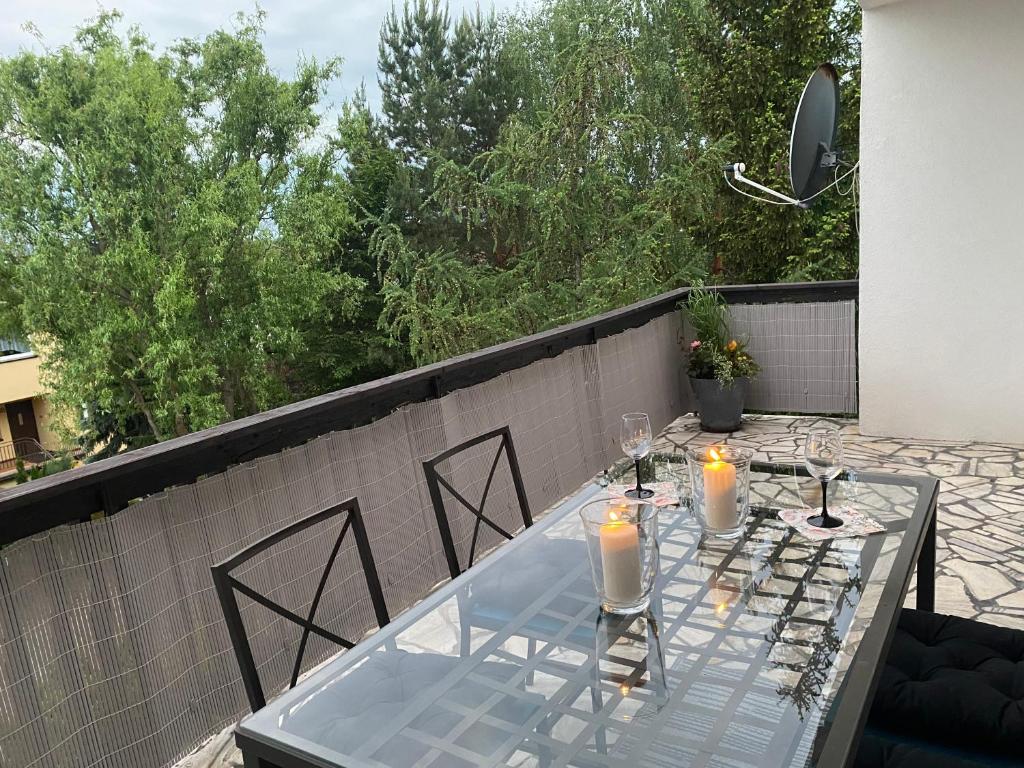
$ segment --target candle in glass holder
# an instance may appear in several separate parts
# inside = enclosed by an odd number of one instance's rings
[[[737,523],[737,503],[736,470],[732,464],[722,460],[719,452],[714,448],[709,448],[707,456],[712,460],[706,463],[703,468],[705,511],[708,527],[715,529],[732,529]]]
[[[629,603],[637,600],[641,597],[642,589],[640,546],[637,525],[621,518],[620,513],[613,509],[608,513],[608,522],[600,527],[600,547],[606,599],[615,603]]]

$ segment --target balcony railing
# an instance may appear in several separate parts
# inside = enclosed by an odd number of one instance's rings
[[[0,472],[14,470],[19,459],[28,464],[40,463],[55,458],[54,454],[48,451],[35,438],[19,438],[12,441],[0,442]]]
[[[448,574],[420,463],[473,435],[508,424],[513,433],[531,508],[542,511],[618,458],[618,420],[623,411],[646,410],[656,430],[693,408],[680,347],[682,289],[574,324],[220,426],[0,492],[0,629],[0,754],[13,765],[168,765],[245,711],[245,698],[209,577],[209,565],[286,522],[353,495],[359,497],[392,616],[421,598]],[[749,335],[751,351],[764,367],[747,407],[765,411],[850,413],[856,411],[856,282],[725,287],[737,335]],[[335,618],[343,636],[357,636],[375,623],[370,607],[343,588],[325,592],[318,615]],[[280,651],[299,640],[248,604],[242,608],[256,643]],[[273,581],[284,586],[308,578],[319,566],[285,558]],[[309,666],[318,663],[335,650],[324,644],[306,653]],[[338,564],[340,582],[359,567],[343,553]],[[272,668],[265,668],[264,690],[273,691],[282,683]],[[460,469],[471,487],[475,471],[471,460]]]

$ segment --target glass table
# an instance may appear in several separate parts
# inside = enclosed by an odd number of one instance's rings
[[[861,472],[834,480],[836,504],[852,503],[886,526],[884,534],[811,543],[776,518],[777,509],[815,505],[816,484],[801,467],[755,464],[751,488],[753,508],[744,536],[732,541],[705,539],[684,506],[663,508],[659,516],[660,572],[650,608],[643,615],[622,618],[602,614],[594,591],[577,509],[607,491],[596,482],[556,507],[547,516],[351,650],[340,655],[238,726],[235,736],[249,766],[291,768],[474,766],[720,766],[844,766],[856,753],[872,693],[916,567],[918,608],[933,610],[937,479]],[[644,481],[682,477],[682,456],[656,455]]]

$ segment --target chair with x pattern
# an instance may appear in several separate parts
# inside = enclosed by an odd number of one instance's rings
[[[424,463],[424,469],[444,548],[452,577],[457,577],[474,562],[481,526],[486,525],[508,540],[514,535],[483,515],[496,470],[503,453],[507,456],[512,481],[525,529],[533,523],[510,430],[507,426],[480,435],[457,446]],[[544,591],[546,583],[561,578],[565,571],[588,558],[584,542],[565,539],[551,539],[541,536],[522,554],[527,560],[536,559],[509,574],[504,570],[485,571],[477,576],[468,592],[459,592],[460,654],[470,655],[472,631],[475,627],[494,631],[505,627],[510,619],[521,610],[520,602]],[[473,506],[436,468],[443,461],[497,437],[502,439],[490,466],[479,505]],[[441,488],[448,491],[458,503],[475,517],[469,555],[464,566],[459,560]],[[540,640],[550,636],[549,628],[529,622],[516,633],[527,638],[527,657],[535,655]],[[527,677],[527,683],[532,683],[533,672]]]
[[[290,689],[296,685],[309,635],[314,634],[349,650],[355,644],[313,623],[325,586],[349,528],[353,533],[378,623],[383,628],[390,620],[357,499],[352,499],[289,524],[211,568],[252,711],[265,707],[265,697],[235,595],[236,591],[303,629],[289,684]],[[352,675],[368,695],[364,698],[338,697],[335,686],[327,685],[319,694],[335,700],[326,710],[298,707],[289,726],[314,741],[343,752],[354,752],[365,741],[369,723],[388,718],[431,686],[444,686],[453,700],[468,701],[491,696],[491,689],[479,681],[486,678],[497,684],[505,684],[517,674],[516,666],[490,660],[479,665],[472,679],[456,675],[460,658],[431,652],[411,652],[398,648],[393,637],[380,649],[369,654]],[[344,512],[348,514],[329,555],[305,618],[287,609],[232,576],[231,572],[268,548]],[[420,764],[428,758],[432,746],[408,740],[398,740],[382,746],[379,755],[385,764]],[[504,712],[503,717],[522,727],[535,720],[546,702],[540,695],[527,694]],[[485,730],[474,737],[475,748],[487,755],[501,748],[508,735],[503,732]],[[246,768],[284,768],[257,757],[246,755]],[[545,766],[550,761],[542,750],[538,764]],[[428,724],[441,728],[445,723],[435,717]],[[318,673],[330,675],[329,663]],[[537,728],[545,734],[543,723]]]
[[[446,557],[452,578],[459,576],[463,571],[473,565],[482,524],[487,526],[508,540],[514,539],[514,535],[485,515],[485,507],[499,463],[504,453],[507,459],[513,485],[524,526],[529,528],[533,523],[509,426],[505,426],[482,434],[464,442],[423,463],[424,470]],[[474,505],[439,472],[438,465],[485,442],[501,438],[491,465],[479,503]],[[475,517],[469,554],[464,566],[460,561],[442,493],[442,486],[463,507]]]
[[[357,499],[353,497],[340,503],[288,524],[210,568],[251,709],[255,712],[265,706],[266,700],[249,640],[242,618],[235,592],[240,593],[256,603],[302,628],[288,688],[296,686],[310,634],[314,634],[347,649],[352,648],[354,643],[314,623],[328,578],[350,528],[355,538],[360,561],[377,621],[382,628],[390,621],[383,593]],[[344,514],[346,518],[334,543],[305,616],[300,616],[235,578],[232,572],[269,548],[312,527]]]

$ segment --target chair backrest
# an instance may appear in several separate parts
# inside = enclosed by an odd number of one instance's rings
[[[525,528],[532,525],[532,519],[509,427],[505,426],[480,435],[464,442],[423,463],[424,470],[446,557],[452,577],[457,577],[464,569],[472,567],[482,523],[510,541],[514,536],[485,515],[484,510],[499,461],[504,453],[507,460],[517,500]],[[500,440],[489,471],[480,501],[477,505],[472,504],[438,470],[438,465],[454,456],[495,438]],[[443,486],[456,501],[475,517],[469,555],[464,566],[460,563],[441,490]]]
[[[289,524],[250,545],[223,561],[211,567],[214,582],[250,705],[254,712],[265,706],[266,701],[235,593],[239,592],[260,605],[301,627],[302,631],[289,685],[294,688],[299,675],[308,639],[311,633],[333,642],[344,648],[351,648],[354,643],[314,623],[315,616],[329,576],[347,532],[352,528],[370,597],[379,626],[384,627],[390,620],[357,499],[354,497]],[[342,514],[346,516],[326,563],[305,617],[296,614],[236,579],[231,572],[269,548],[309,528]]]

